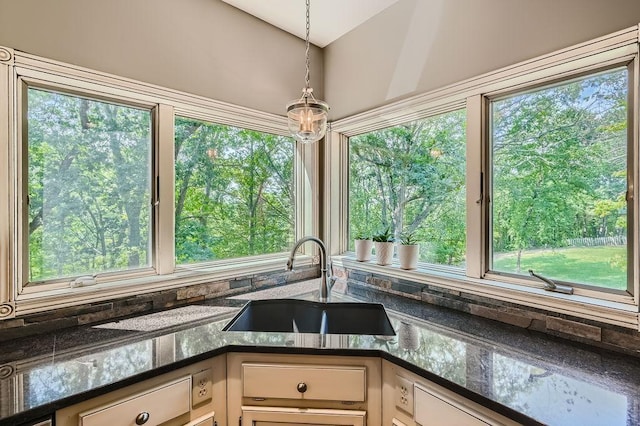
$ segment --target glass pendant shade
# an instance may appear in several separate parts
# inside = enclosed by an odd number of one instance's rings
[[[308,144],[313,143],[323,138],[326,132],[329,107],[327,103],[315,99],[313,95],[313,90],[310,86],[310,59],[309,55],[310,45],[309,39],[310,27],[310,0],[305,0],[306,12],[305,63],[305,85],[302,91],[302,95],[300,99],[290,102],[287,106],[288,127],[291,134],[297,141],[303,144]]]
[[[304,144],[315,142],[323,138],[326,132],[328,112],[329,107],[325,102],[307,98],[303,96],[301,99],[292,102],[287,105],[288,127],[291,134],[296,140]]]

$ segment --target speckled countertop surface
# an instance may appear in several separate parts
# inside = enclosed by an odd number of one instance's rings
[[[249,294],[214,300],[205,305],[191,306],[114,323],[80,327],[45,335],[4,342],[0,350],[0,425],[15,425],[42,417],[62,407],[224,352],[240,351],[381,356],[523,423],[561,425],[640,425],[640,359],[594,349],[496,322],[386,294],[362,286],[350,286],[346,295],[335,295],[334,302],[357,300],[384,303],[397,335],[391,341],[369,336],[325,336],[284,333],[258,333],[222,332],[222,328],[247,300],[288,297],[313,298],[316,282],[306,282]]]

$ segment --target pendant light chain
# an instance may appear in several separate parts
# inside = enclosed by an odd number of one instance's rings
[[[310,30],[310,0],[306,0],[306,39],[305,37],[306,47],[305,54],[306,58],[305,65],[306,69],[305,80],[305,88],[308,89],[310,88],[310,56],[309,52],[310,48],[309,38]]]
[[[317,141],[323,138],[326,133],[329,107],[327,103],[314,97],[313,90],[310,85],[310,0],[305,0],[306,10],[305,62],[305,86],[302,90],[302,97],[287,104],[287,125],[292,136],[299,142],[303,144],[309,144]]]

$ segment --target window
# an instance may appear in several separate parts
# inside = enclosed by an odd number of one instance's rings
[[[150,242],[151,205],[150,190],[152,131],[150,111],[29,87],[27,97],[27,178],[28,208],[25,238],[28,242],[28,281],[33,282],[110,271],[120,271],[148,267],[151,261]]]
[[[353,248],[354,236],[389,230],[395,237],[412,232],[421,244],[419,270],[405,273],[390,265],[384,272],[450,290],[500,299],[637,329],[640,260],[637,251],[639,235],[638,194],[638,26],[331,123],[326,144],[301,147],[286,135],[286,118],[79,68],[12,50],[12,61],[0,61],[0,85],[6,88],[0,98],[0,162],[0,199],[9,200],[0,214],[0,304],[0,316],[12,316],[19,303],[24,313],[120,295],[166,288],[281,268],[283,255],[300,235],[315,234],[324,238],[332,255]],[[574,286],[574,296],[540,293],[543,284],[528,276],[528,270]],[[70,284],[97,284],[94,290],[77,292]],[[75,277],[98,274],[96,280],[73,281]],[[378,269],[373,263],[361,268]]]
[[[492,184],[492,270],[503,273],[526,274],[531,270],[548,278],[616,290],[627,290],[627,143],[628,70],[624,67],[491,101]]]
[[[399,101],[332,122],[331,143],[325,158],[340,166],[338,173],[327,167],[330,210],[348,211],[344,221],[330,220],[339,224],[332,249],[346,254],[333,262],[348,269],[387,274],[394,280],[408,280],[454,294],[465,293],[637,329],[640,260],[637,250],[640,233],[639,196],[638,117],[638,26]],[[393,265],[382,267],[372,262],[355,262],[351,254],[355,237],[388,228],[398,237],[401,232],[414,231],[420,242],[421,263],[416,271],[406,272]],[[557,293],[542,281],[546,278],[574,291]],[[530,276],[530,271],[544,278]]]
[[[292,138],[178,117],[175,126],[175,227],[176,263],[182,264],[281,252],[291,248],[294,238],[294,201],[293,180],[294,143]]]
[[[350,245],[356,235],[376,233],[389,227],[397,239],[402,233],[413,233],[421,244],[420,257],[422,261],[436,264],[464,266],[466,249],[465,172],[465,143],[466,111],[463,109],[392,127],[355,136],[349,139],[349,221]]]
[[[22,312],[35,312],[190,285],[282,270],[296,237],[320,230],[318,206],[320,178],[317,146],[297,146],[288,135],[286,117],[171,90],[10,50],[10,60],[0,60],[0,201],[0,262],[0,319],[14,316],[19,305]],[[314,264],[312,255],[297,260],[297,266]]]

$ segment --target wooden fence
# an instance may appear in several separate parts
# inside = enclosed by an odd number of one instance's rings
[[[567,246],[580,247],[605,246],[618,246],[627,244],[627,236],[609,236],[607,237],[602,237],[580,238],[567,239]]]

